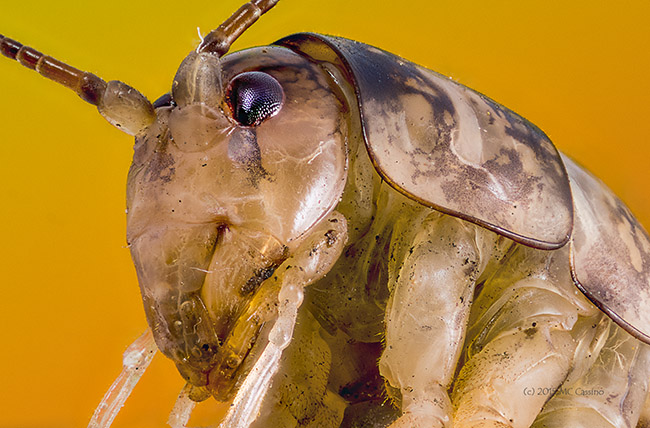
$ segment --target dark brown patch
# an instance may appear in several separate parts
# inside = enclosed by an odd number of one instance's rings
[[[531,328],[525,329],[524,332],[526,334],[526,338],[529,339],[531,339],[537,332],[537,328],[533,327]]]
[[[471,221],[521,243],[543,249],[557,249],[568,241],[572,227],[572,200],[567,175],[558,152],[543,131],[522,117],[484,96],[431,71],[391,54],[355,41],[313,34],[297,34],[277,42],[300,52],[303,45],[314,51],[313,45],[320,42],[322,50],[330,49],[340,62],[336,63],[354,86],[359,105],[365,141],[372,160],[381,176],[398,191],[436,210]],[[479,125],[480,141],[474,140],[485,156],[478,166],[475,160],[464,160],[456,148],[467,149],[465,140],[454,141],[454,134],[460,130],[475,129],[471,123],[459,124],[461,108],[464,114],[474,112]],[[421,96],[432,114],[419,115],[413,107],[419,100],[408,95]]]
[[[326,244],[329,248],[330,247],[336,242],[336,235],[334,230],[328,230],[325,234],[326,240]]]
[[[257,188],[259,181],[265,178],[269,179],[271,175],[266,171],[262,165],[261,152],[257,140],[256,132],[254,128],[241,128],[234,133],[228,144],[228,157],[235,162],[243,166],[246,170],[248,174],[248,179],[252,186]]]
[[[153,105],[154,109],[156,109],[162,107],[175,106],[176,104],[173,100],[171,93],[167,93],[165,94],[164,94],[154,101]]]
[[[574,282],[596,306],[600,308],[623,328],[642,341],[650,344],[650,318],[648,310],[650,297],[650,237],[627,208],[604,184],[567,158],[565,161],[572,181],[573,192],[576,197],[576,223],[571,245],[571,265]]]
[[[241,288],[239,293],[243,296],[247,296],[253,294],[261,284],[265,280],[271,277],[278,265],[273,265],[256,270],[251,278],[248,279],[245,284]]]
[[[150,183],[151,182],[159,180],[166,183],[171,181],[175,174],[175,169],[173,166],[175,162],[173,155],[165,151],[155,151],[147,166],[146,175],[148,175]]]

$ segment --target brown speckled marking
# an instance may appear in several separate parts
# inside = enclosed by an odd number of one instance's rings
[[[145,174],[149,176],[148,180],[151,182],[155,182],[159,180],[165,183],[167,183],[171,181],[175,173],[175,169],[173,166],[175,163],[173,155],[169,153],[163,148],[161,151],[156,151],[152,157]]]
[[[351,79],[357,93],[366,144],[373,161],[380,174],[395,188],[408,196],[442,212],[469,220],[521,243],[543,249],[558,249],[568,241],[572,229],[573,209],[568,178],[558,152],[543,132],[525,119],[486,97],[443,76],[376,48],[350,40],[313,34],[297,34],[277,42],[298,51],[304,43],[311,51],[317,42],[337,53],[345,67],[344,74]]]
[[[577,285],[586,295],[593,302],[625,329],[641,340],[650,343],[650,313],[647,309],[650,305],[650,240],[647,233],[634,217],[626,206],[599,180],[578,166],[567,157],[563,157],[571,182],[575,207],[575,226],[571,242],[571,254],[572,276]]]
[[[261,179],[271,179],[271,175],[266,171],[262,165],[261,153],[254,128],[244,128],[241,132],[235,133],[229,142],[228,149],[228,155],[231,160],[244,166],[248,174],[248,179],[252,186],[257,188],[258,184]]]

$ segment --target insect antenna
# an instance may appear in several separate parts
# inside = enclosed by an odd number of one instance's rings
[[[24,66],[37,72],[43,76],[71,89],[81,97],[84,101],[97,106],[101,95],[106,90],[106,82],[92,73],[82,71],[68,65],[49,56],[44,55],[32,48],[24,45],[16,41],[0,35],[0,52],[7,57],[17,61]]]
[[[136,135],[154,121],[154,110],[152,104],[137,90],[119,81],[112,81],[106,82],[94,74],[80,70],[7,37],[0,35],[0,53],[47,78],[72,90],[85,101],[96,106],[103,117],[119,129],[131,135]]]
[[[217,28],[209,33],[203,40],[197,50],[197,53],[213,53],[220,57],[227,53],[231,46],[238,37],[265,13],[277,4],[279,0],[252,0],[241,7]]]

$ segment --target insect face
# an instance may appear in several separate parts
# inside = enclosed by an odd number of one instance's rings
[[[232,333],[233,328],[251,302],[257,288],[297,246],[303,234],[328,213],[339,200],[345,181],[347,124],[342,101],[335,96],[329,81],[319,67],[284,48],[270,47],[253,49],[229,55],[220,60],[214,55],[192,53],[184,60],[175,77],[170,104],[157,107],[157,122],[136,141],[134,159],[128,178],[127,236],[135,263],[147,315],[159,348],[176,363],[182,374],[195,386],[221,385],[212,392],[220,398],[226,398],[242,362],[256,340],[261,322],[243,333]]]
[[[4,284],[0,318],[6,327],[0,336],[8,349],[24,350],[17,359],[15,352],[2,353],[3,380],[0,392],[6,403],[2,421],[9,425],[82,425],[115,376],[122,351],[145,326],[141,301],[124,237],[124,176],[132,156],[132,140],[117,133],[75,96],[9,61],[0,61],[3,132],[1,181],[5,200],[2,211]],[[645,190],[650,179],[647,163],[650,151],[644,126],[648,113],[648,28],[643,21],[649,13],[646,2],[636,2],[623,8],[615,4],[563,5],[560,11],[547,5],[463,3],[445,5],[429,2],[382,4],[367,1],[315,3],[283,0],[282,13],[270,13],[242,37],[234,49],[264,44],[301,30],[342,35],[378,46],[446,74],[493,97],[539,124],[563,150],[581,160],[623,197],[644,225],[650,224],[650,207]],[[48,3],[16,2],[0,18],[1,32],[103,76],[121,78],[152,98],[170,89],[170,80],[181,58],[198,45],[197,25],[205,32],[240,5],[241,0],[213,4],[206,10],[206,2],[161,3],[155,8],[133,2],[113,1],[113,10],[119,11],[122,28],[117,31],[114,13],[107,13],[104,5],[84,5],[66,0]],[[166,361],[154,364],[115,424],[145,426],[141,415],[147,414],[150,426],[163,426],[168,415],[160,410],[160,403],[172,403],[183,382]],[[23,398],[32,394],[34,385],[51,393],[35,397],[40,412],[33,412],[34,403]]]

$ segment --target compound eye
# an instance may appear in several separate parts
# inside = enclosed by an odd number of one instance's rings
[[[277,114],[282,107],[284,99],[284,92],[279,82],[269,74],[261,72],[254,71],[242,73],[233,78],[226,92],[226,99],[236,121],[243,126],[256,126],[260,124],[265,120]]]

